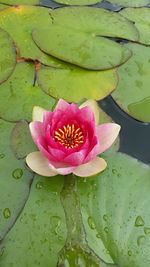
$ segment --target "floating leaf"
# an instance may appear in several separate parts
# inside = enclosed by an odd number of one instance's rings
[[[92,5],[103,1],[101,0],[55,0],[53,1],[61,4],[72,5]]]
[[[55,11],[51,12],[53,23],[45,28],[41,27],[34,29],[33,34],[33,38],[38,47],[44,52],[57,58],[82,67],[88,69],[99,70],[112,68],[125,62],[131,55],[130,50],[126,49],[113,41],[103,37],[110,37],[115,36],[137,40],[138,38],[138,34],[136,29],[133,24],[116,14],[103,9],[84,7],[69,7],[67,8],[61,8]],[[106,27],[105,23],[101,21],[106,21],[110,23],[111,26]],[[113,28],[112,25],[116,25]],[[130,36],[132,31],[132,37]]]
[[[69,27],[77,31],[81,31],[89,33],[98,36],[113,37],[117,37],[130,40],[137,41],[139,37],[139,34],[135,26],[130,21],[126,19],[122,16],[117,13],[108,11],[104,9],[91,7],[62,7],[64,8],[60,8],[53,10],[50,11],[50,12],[53,22],[53,24],[58,24],[67,28]]]
[[[138,120],[145,122],[150,122],[150,92],[149,88],[150,78],[150,56],[149,58],[150,52],[150,47],[146,47],[138,44],[126,44],[127,47],[132,50],[133,54],[132,58],[122,66],[118,70],[119,77],[119,81],[118,85],[116,89],[112,94],[112,96],[119,106],[126,112],[130,115]]]
[[[0,84],[7,80],[9,76],[10,76],[14,69],[16,64],[16,51],[13,40],[12,39],[9,34],[2,29],[0,29]]]
[[[146,5],[150,3],[150,1],[148,0],[109,0],[109,2],[110,2],[117,5],[125,7],[141,7]]]
[[[17,217],[23,208],[26,201],[28,197],[30,185],[32,180],[33,176],[30,172],[25,169],[23,161],[18,161],[14,156],[10,148],[9,143],[10,134],[14,125],[13,123],[9,123],[2,120],[0,120],[0,177],[0,232],[0,239],[1,241],[12,226],[17,218]]]
[[[150,265],[150,254],[149,250],[150,242],[150,235],[145,233],[146,228],[150,229],[150,217],[149,208],[150,196],[149,192],[150,184],[150,168],[144,164],[124,154],[118,153],[104,153],[103,156],[107,162],[108,166],[104,172],[96,176],[85,181],[82,179],[78,179],[78,186],[81,204],[81,210],[87,236],[88,244],[93,248],[96,253],[99,253],[99,248],[95,246],[95,240],[100,241],[96,235],[100,236],[106,248],[107,253],[112,257],[115,263],[122,267],[135,267],[139,266],[146,267]]]
[[[121,11],[120,14],[124,16],[128,19],[134,22],[135,22],[135,26],[136,26],[140,34],[139,41],[141,43],[150,45],[150,8],[126,8]]]
[[[37,74],[38,83],[43,90],[50,95],[56,98],[62,98],[70,102],[78,102],[83,98],[101,99],[108,95],[116,87],[117,81],[117,75],[115,69],[111,70],[103,71],[92,71],[86,70],[76,67],[72,69],[57,69],[46,67],[42,67]]]
[[[12,6],[17,5],[36,5],[40,4],[40,1],[38,0],[0,0],[0,3],[11,5],[14,5]]]
[[[11,148],[15,155],[17,159],[21,159],[26,157],[27,155],[28,154],[37,150],[37,148],[34,143],[31,136],[29,129],[29,124],[24,120],[20,121],[14,126],[14,127],[11,134],[10,142]]]
[[[25,266],[56,266],[58,258],[58,253],[64,245],[66,237],[66,225],[64,211],[61,204],[60,199],[60,192],[62,189],[64,180],[62,176],[58,176],[54,178],[47,178],[36,175],[30,191],[30,195],[25,207],[22,213],[13,227],[6,237],[1,246],[1,252],[3,247],[4,249],[0,261],[1,266],[8,266],[11,264],[16,267]]]
[[[57,58],[68,62],[87,69],[100,70],[109,69],[113,67],[117,66],[127,61],[131,54],[130,50],[124,49],[124,47],[120,45],[105,38],[97,37],[94,35],[92,36],[91,34],[80,32],[76,32],[68,28],[64,28],[64,26],[60,26],[53,24],[47,28],[35,29],[33,32],[33,38],[36,44],[40,47],[42,51],[53,56]]]
[[[0,4],[0,10],[1,10],[8,7],[8,6],[4,4]]]
[[[35,75],[34,64],[32,63],[23,62],[18,64],[17,65],[14,72],[10,78],[4,83],[0,86],[0,116],[3,118],[7,120],[14,121],[18,121],[21,119],[25,119],[29,121],[31,121],[32,111],[33,106],[35,105],[39,105],[46,109],[50,110],[53,106],[55,104],[55,100],[44,93],[42,91],[38,85],[36,83],[34,87],[34,77]]]
[[[20,57],[23,57],[33,59],[33,60],[38,59],[43,63],[48,65],[61,67],[61,65],[64,66],[63,62],[56,60],[56,59],[45,54],[36,46],[32,39],[32,29],[38,26],[42,25],[46,25],[51,24],[51,19],[49,13],[50,9],[42,7],[36,6],[19,6],[15,7],[12,7],[5,9],[0,12],[0,26],[10,34],[17,45],[19,52]]]

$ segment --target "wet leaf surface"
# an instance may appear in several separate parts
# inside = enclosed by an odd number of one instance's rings
[[[17,218],[17,217],[23,208],[28,197],[30,185],[33,178],[33,174],[26,170],[24,165],[24,161],[18,161],[14,156],[11,150],[9,144],[10,144],[9,137],[10,139],[10,134],[14,125],[13,123],[9,123],[2,120],[0,120],[0,178],[0,198],[1,196],[0,205],[0,242],[12,226]]]
[[[127,44],[126,46],[132,50],[133,54],[132,58],[122,66],[118,69],[119,81],[118,85],[116,89],[112,94],[112,96],[119,106],[126,112],[130,115],[138,120],[145,122],[150,122],[150,112],[149,114],[150,106],[150,93],[149,89],[150,77],[150,71],[149,73],[150,65],[150,47],[146,47],[142,45],[136,44]]]
[[[7,32],[0,28],[0,64],[0,84],[4,82],[4,81],[8,79],[8,78],[12,73],[15,67],[16,63],[16,51],[14,43],[11,37]]]
[[[135,267],[140,266],[145,267],[149,266],[150,262],[149,246],[150,244],[150,235],[148,234],[150,225],[149,203],[150,199],[149,189],[150,183],[150,168],[142,163],[124,154],[118,153],[105,153],[101,156],[104,157],[108,164],[107,168],[103,173],[92,178],[83,180],[79,178],[78,181],[78,188],[80,197],[82,214],[87,236],[88,243],[95,252],[99,253],[99,248],[94,243],[96,239],[98,243],[101,238],[105,246],[105,250],[120,267]]]
[[[34,79],[35,73],[34,64],[30,62],[24,62],[17,64],[17,65],[14,72],[10,78],[4,83],[0,86],[0,116],[5,119],[7,120],[14,121],[18,121],[21,119],[26,119],[27,121],[31,121],[32,114],[32,110],[33,106],[38,105],[42,106],[42,107],[50,110],[53,106],[55,104],[55,100],[51,97],[46,95],[40,88],[36,83],[34,86]]]

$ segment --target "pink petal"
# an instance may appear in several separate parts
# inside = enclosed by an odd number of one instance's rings
[[[77,152],[75,152],[71,154],[65,158],[64,157],[64,162],[68,163],[73,166],[77,166],[82,164],[87,154],[87,149],[83,149]]]
[[[43,114],[43,124],[44,132],[46,130],[47,126],[51,121],[53,116],[53,112],[49,111],[47,111],[45,110]]]
[[[46,137],[40,136],[37,141],[37,147],[38,147],[40,151],[43,155],[45,157],[50,161],[57,161],[57,160],[53,155],[52,156],[48,150],[47,144],[45,138]]]
[[[99,142],[99,154],[103,152],[111,146],[117,137],[119,133],[120,129],[120,125],[113,123],[105,123],[96,127],[96,134],[98,138]]]
[[[62,162],[63,160],[66,156],[66,155],[63,151],[59,149],[53,148],[49,146],[48,149],[51,155],[55,157],[58,161]]]
[[[81,113],[83,117],[84,120],[87,120],[94,121],[95,124],[95,119],[93,111],[91,107],[90,106],[86,106],[81,109]]]
[[[56,169],[50,165],[49,164],[48,159],[43,156],[40,152],[33,152],[29,154],[26,158],[26,162],[30,169],[36,173],[40,175],[45,176],[51,177],[52,176],[56,176],[58,173]]]
[[[76,175],[82,177],[87,177],[95,175],[101,172],[105,169],[107,165],[104,159],[97,157],[95,158],[91,161],[85,164],[79,166],[72,172]]]
[[[53,163],[49,163],[56,168],[58,173],[62,175],[66,175],[72,173],[76,168],[75,166],[71,166],[71,165],[64,162],[51,162]]]
[[[65,111],[63,110],[66,110],[69,106],[69,104],[65,101],[62,99],[60,99],[57,104],[54,111],[58,110],[57,109]]]
[[[31,122],[29,125],[30,130],[33,140],[37,146],[37,141],[39,137],[39,136],[43,136],[44,134],[43,127],[43,123],[38,121],[33,121],[35,122]]]
[[[96,101],[92,99],[90,99],[88,100],[83,103],[82,104],[79,108],[82,109],[83,107],[90,106],[94,114],[95,120],[95,124],[98,125],[100,120],[100,109]]]
[[[94,136],[92,140],[91,149],[88,154],[83,163],[86,163],[90,161],[94,158],[99,154],[99,142],[97,136]]]

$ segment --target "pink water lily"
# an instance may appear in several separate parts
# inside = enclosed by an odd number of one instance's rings
[[[31,153],[27,156],[26,161],[27,165],[35,172],[44,176],[54,176],[58,174],[66,175],[72,173],[78,176],[85,177],[94,175],[104,170],[107,164],[104,159],[98,156],[100,154],[110,147],[118,136],[120,129],[120,125],[113,123],[106,123],[99,125],[97,125],[99,121],[99,108],[94,100],[89,100],[79,108],[74,103],[70,104],[61,99],[60,99],[53,112],[45,110],[39,107],[34,107],[33,112],[33,120],[29,125],[32,138],[39,150]]]

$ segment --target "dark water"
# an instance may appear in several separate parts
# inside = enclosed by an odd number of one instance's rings
[[[143,123],[136,120],[127,115],[127,114],[120,109],[110,96],[108,96],[108,97],[101,101],[99,101],[99,104],[102,109],[116,122],[121,125],[120,142],[120,151],[130,155],[148,164],[150,164],[150,124]],[[104,8],[111,11],[119,11],[121,8],[110,3],[106,1],[102,2],[92,6],[97,7]],[[60,4],[56,3],[51,0],[41,0],[40,3],[43,6],[52,8],[56,8],[65,6]]]

